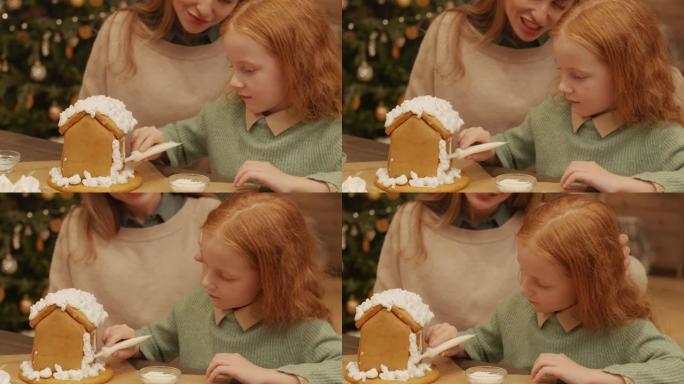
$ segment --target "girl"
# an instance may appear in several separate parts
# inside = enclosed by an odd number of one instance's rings
[[[534,383],[553,378],[569,384],[592,383],[684,383],[684,351],[671,339],[661,334],[648,319],[651,315],[650,307],[630,279],[624,279],[625,265],[618,238],[619,228],[614,215],[605,204],[591,197],[566,195],[535,209],[527,216],[518,236],[518,261],[520,265],[520,292],[500,303],[490,321],[469,331],[477,336],[465,343],[465,350],[450,351],[477,360],[499,362],[517,368],[530,370]],[[456,328],[441,323],[427,331],[428,344],[435,345],[456,334]]]
[[[238,188],[250,179],[277,192],[321,192],[340,187],[341,179],[341,65],[339,47],[323,14],[311,0],[253,0],[245,3],[225,24],[223,42],[234,72],[230,81],[232,92],[205,106],[198,116],[160,128],[146,127],[133,132],[132,149],[143,151],[153,145],[168,140],[181,142],[183,147],[166,152],[173,165],[186,165],[198,157],[208,154],[213,171],[232,180]]]
[[[110,314],[104,325],[109,326],[120,323],[127,323],[136,328],[163,319],[175,302],[199,286],[198,281],[202,269],[188,256],[196,253],[200,229],[210,211],[218,206],[218,200],[211,198],[155,193],[116,193],[112,194],[89,193],[81,195],[81,205],[67,215],[60,230],[50,266],[49,281],[49,290],[53,292],[67,288],[76,288],[94,293]]]
[[[682,126],[682,110],[673,97],[674,90],[665,43],[658,28],[656,16],[639,0],[589,0],[573,8],[552,33],[555,58],[560,71],[559,97],[549,99],[531,111],[523,124],[493,138],[508,143],[496,151],[497,158],[504,167],[523,169],[535,165],[540,174],[561,178],[561,187],[566,188],[578,180],[600,191],[619,192],[684,191],[684,130]],[[477,142],[490,142],[490,134],[482,128],[470,128],[462,131],[459,146],[466,147]],[[486,160],[494,156],[494,151],[471,157],[476,160]]]
[[[226,70],[227,61],[219,35],[219,26],[235,9],[240,0],[149,0],[135,2],[128,8],[117,11],[106,20],[98,33],[87,63],[79,98],[103,94],[122,100],[141,125],[162,125],[196,115],[205,103],[215,99],[224,91],[230,75]]]
[[[271,194],[235,194],[210,213],[203,227],[199,253],[196,258],[203,268],[202,289],[195,291],[179,302],[165,321],[134,330],[125,325],[114,326],[105,331],[103,342],[107,345],[138,335],[153,335],[144,345],[119,352],[117,357],[126,358],[138,355],[151,360],[170,361],[178,357],[182,366],[206,370],[207,380],[213,383],[219,376],[233,378],[242,383],[299,383],[299,377],[311,383],[338,383],[341,376],[341,339],[328,323],[330,313],[321,300],[323,292],[319,284],[314,239],[307,227],[303,216],[295,204],[288,200]]]
[[[402,288],[419,294],[435,314],[435,323],[447,322],[461,329],[469,328],[487,321],[494,312],[496,304],[517,289],[519,268],[516,258],[516,235],[523,222],[524,214],[542,200],[542,195],[494,193],[455,193],[451,194],[425,194],[402,206],[393,217],[381,250],[373,292],[379,292],[393,288]],[[628,276],[639,285],[642,292],[646,290],[646,274],[641,262],[629,256],[629,248],[624,246],[625,260],[629,266]],[[622,244],[627,244],[628,238],[624,234],[619,237]],[[468,291],[474,293],[470,295],[461,294]]]

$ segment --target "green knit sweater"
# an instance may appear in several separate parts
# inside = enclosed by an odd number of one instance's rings
[[[519,292],[498,304],[494,315],[488,322],[465,332],[477,335],[466,343],[465,350],[472,359],[502,364],[521,369],[531,370],[534,362],[541,353],[550,353],[563,354],[584,367],[603,370],[607,372],[630,378],[635,384],[665,384],[684,383],[684,351],[670,338],[661,334],[649,320],[636,320],[618,328],[608,331],[592,331],[580,326],[567,333],[563,329],[555,316],[548,319],[541,328],[537,325],[536,311]]]
[[[248,132],[246,128],[244,103],[238,100],[231,100],[225,94],[217,99],[204,105],[200,113],[195,117],[169,124],[161,128],[166,140],[178,141],[183,145],[166,152],[173,166],[185,166],[202,157],[208,156],[211,164],[212,171],[233,180],[240,166],[247,160],[268,161],[282,171],[290,175],[305,177],[333,184],[339,189],[341,187],[342,161],[341,119],[298,123],[277,136],[273,134],[263,118],[256,122]]]
[[[214,306],[203,289],[197,289],[176,304],[168,317],[162,322],[144,327],[136,331],[136,336],[152,335],[151,339],[142,344],[140,349],[146,359],[167,362],[179,357],[181,365],[188,368],[205,370],[216,353],[238,353],[257,366],[273,369],[303,377],[311,383],[339,383],[341,379],[341,338],[326,321],[318,320],[305,321],[279,329],[270,329],[259,323],[244,332],[233,315],[227,315],[218,326],[214,320]]]
[[[575,134],[572,129],[571,108],[567,103],[552,97],[530,111],[521,125],[493,137],[491,141],[504,141],[508,144],[497,149],[496,154],[504,167],[522,169],[535,165],[538,174],[560,178],[571,161],[593,161],[612,173],[658,183],[668,192],[677,192],[684,191],[684,128],[675,123],[641,124],[624,125],[602,139],[591,121],[585,122]]]

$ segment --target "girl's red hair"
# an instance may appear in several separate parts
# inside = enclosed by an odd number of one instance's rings
[[[227,246],[235,248],[248,257],[258,271],[262,287],[261,300],[262,323],[267,326],[277,327],[309,319],[322,319],[330,321],[330,313],[322,300],[324,291],[319,283],[320,273],[315,240],[308,228],[304,218],[297,205],[288,199],[270,193],[240,193],[226,200],[210,213],[202,229],[204,235],[216,236],[224,240]]]
[[[342,75],[340,46],[320,6],[311,0],[250,0],[244,2],[222,27],[223,32],[235,31],[245,34],[272,52],[281,64],[286,80],[290,105],[304,120],[309,121],[339,117],[342,110]]]
[[[650,307],[638,289],[627,275],[624,255],[618,239],[621,232],[612,211],[603,203],[595,198],[584,196],[567,195],[551,201],[536,208],[527,215],[525,221],[518,234],[518,241],[529,247],[539,256],[548,258],[562,267],[572,279],[578,300],[577,306],[579,317],[584,327],[591,329],[611,329],[634,319],[650,318],[651,314]]]
[[[641,0],[585,0],[565,14],[551,34],[554,38],[563,35],[579,44],[591,52],[608,65],[613,81],[617,110],[628,123],[671,121],[684,124],[681,108],[674,99],[675,86],[672,77],[672,69],[666,42],[660,30],[658,18]]]

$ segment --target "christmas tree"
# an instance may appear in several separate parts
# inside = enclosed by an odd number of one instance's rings
[[[343,273],[343,302],[345,306],[343,313],[343,331],[355,330],[354,317],[356,306],[368,297],[372,290],[374,284],[378,260],[384,239],[392,218],[398,206],[412,197],[412,195],[406,195],[370,193],[365,194],[342,194],[343,210],[342,241]]]
[[[388,110],[401,103],[420,44],[429,25],[444,9],[463,3],[463,0],[343,0],[343,78],[345,107],[343,116],[345,133],[368,138],[384,137],[384,119]]]
[[[119,0],[0,0],[0,129],[9,130],[33,136],[46,138],[58,135],[57,124],[60,112],[76,101],[84,72],[96,32],[106,17],[121,6],[126,6],[126,2]]]
[[[47,294],[49,268],[55,242],[65,214],[77,200],[70,195],[59,195],[45,193],[20,195],[14,194],[0,194],[0,260],[0,330],[18,331],[29,328],[27,319],[31,305]]]

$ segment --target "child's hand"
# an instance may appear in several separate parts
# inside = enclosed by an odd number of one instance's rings
[[[143,152],[155,145],[165,142],[165,138],[162,132],[154,126],[147,126],[133,130],[132,134],[131,151],[136,151]],[[162,154],[158,154],[147,158],[150,160],[158,159]]]
[[[566,169],[560,181],[561,188],[568,189],[574,182],[582,182],[592,187],[601,192],[607,192],[611,193],[622,192],[656,192],[653,184],[629,177],[614,174],[606,170],[596,163],[592,161],[573,161]]]
[[[476,144],[481,144],[491,142],[491,134],[482,127],[472,127],[460,131],[458,136],[459,148],[464,149]],[[488,160],[495,156],[495,151],[493,150],[477,153],[466,157],[466,159],[477,161],[479,162]]]
[[[241,383],[248,384],[267,383],[298,383],[296,376],[283,373],[273,369],[267,369],[255,365],[239,354],[235,353],[219,353],[214,356],[206,371],[207,381],[210,383],[227,382],[231,379],[234,379]]]
[[[601,383],[602,384],[624,384],[625,382],[622,377],[610,374],[601,370],[587,368],[578,364],[563,354],[541,354],[534,363],[531,375],[533,383],[553,383],[557,380],[561,380],[567,384]]]
[[[103,338],[103,344],[106,346],[110,346],[120,341],[129,339],[135,337],[135,331],[125,324],[123,325],[117,325],[109,327],[105,330]],[[129,348],[117,351],[112,354],[113,357],[121,359],[127,359],[136,356],[139,352],[139,346],[134,346]]]
[[[452,338],[456,337],[458,333],[455,327],[447,323],[441,323],[427,328],[425,335],[425,339],[429,347],[435,347]],[[457,346],[440,353],[440,356],[451,356],[456,354],[462,350],[463,346]]]
[[[250,180],[255,181],[264,186],[276,192],[289,192],[298,179],[283,172],[268,162],[260,161],[253,161],[249,160],[244,162],[238,170],[235,178],[233,182],[235,187],[240,187],[246,182]]]

